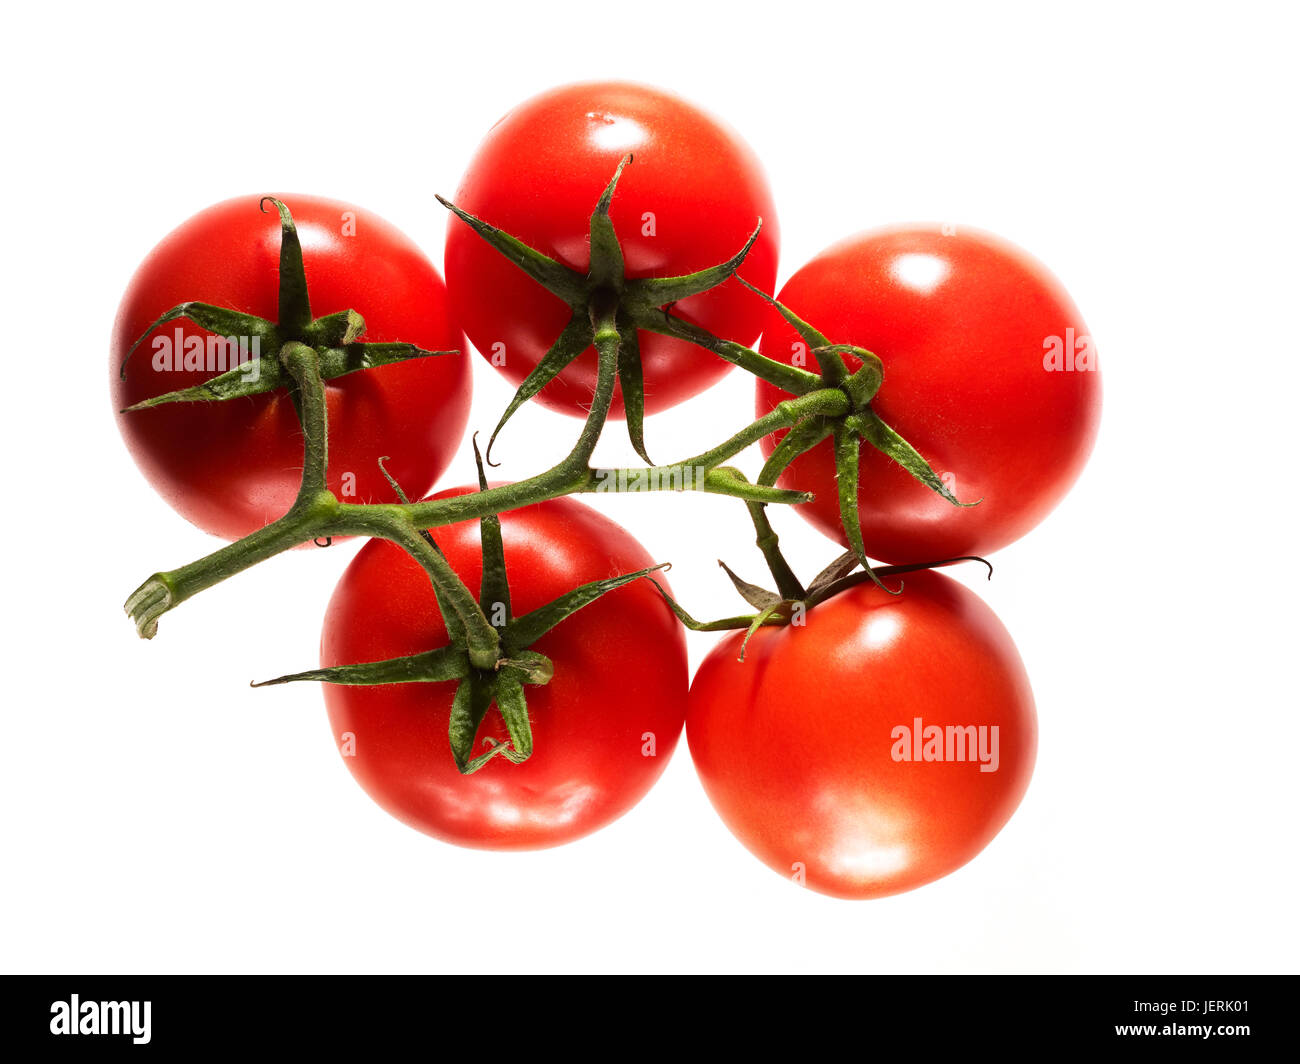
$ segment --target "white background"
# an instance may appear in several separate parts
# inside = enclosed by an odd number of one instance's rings
[[[1236,4],[1212,14],[1191,5],[892,5],[516,4],[397,6],[223,4],[202,15],[183,5],[11,6],[6,16],[3,286],[8,327],[4,411],[4,720],[0,732],[0,968],[41,971],[739,970],[744,971],[1277,971],[1297,968],[1297,714],[1293,560],[1297,254],[1294,16],[1284,8]],[[1099,449],[1073,494],[1037,532],[999,555],[992,585],[965,571],[1015,635],[1034,682],[1042,725],[1037,772],[1021,811],[979,859],[945,880],[901,897],[859,904],[799,890],[749,857],[711,811],[682,747],[660,785],[623,821],[575,845],[529,855],[483,854],[437,843],[392,821],[356,787],[336,754],[314,686],[251,691],[246,681],[314,664],[323,607],[352,547],[282,556],[167,614],[153,643],[138,641],[119,604],[144,577],[216,547],[154,497],[118,441],[107,397],[107,339],[116,304],[135,265],[161,236],[200,207],[235,194],[290,188],[361,202],[407,230],[439,264],[445,221],[432,193],[451,193],[476,142],[511,105],[559,81],[616,75],[665,85],[729,119],[766,162],[782,216],[782,279],[829,242],[868,225],[918,219],[974,224],[1009,236],[1049,264],[1074,295],[1101,350],[1107,396]],[[751,577],[762,571],[742,507],[712,497],[602,499],[601,506],[674,567],[673,583],[697,615],[732,613],[738,605],[714,562],[722,554]],[[650,422],[650,435],[690,454],[750,419],[752,384],[735,372],[718,389]],[[577,423],[531,408],[517,417],[499,453],[514,479],[561,455]],[[476,358],[473,428],[491,427],[510,389]],[[835,549],[791,515],[779,527],[793,554],[819,566]],[[615,433],[600,452],[608,463],[632,457]],[[471,477],[467,451],[442,483]],[[691,636],[693,664],[714,637]]]

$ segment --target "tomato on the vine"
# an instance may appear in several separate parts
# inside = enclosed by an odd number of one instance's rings
[[[759,628],[749,641],[743,663],[737,660],[743,632],[724,637],[700,666],[692,685],[686,730],[691,754],[708,797],[729,828],[748,849],[779,873],[826,894],[849,898],[877,897],[912,889],[954,871],[981,851],[1012,815],[1027,788],[1036,755],[1036,715],[1029,682],[1014,644],[996,616],[975,594],[947,576],[928,571],[909,574],[896,597],[864,582],[808,610],[804,625]]]
[[[351,773],[372,798],[393,816],[435,837],[466,846],[496,849],[533,849],[568,842],[610,823],[638,802],[662,773],[676,746],[684,720],[689,687],[684,635],[669,608],[649,581],[638,580],[609,593],[565,619],[533,645],[554,663],[551,682],[526,689],[535,749],[529,759],[518,764],[497,757],[469,776],[458,772],[447,738],[455,682],[324,687],[331,728]],[[356,555],[334,592],[324,623],[321,658],[324,667],[405,656],[446,645],[447,637],[427,573],[406,552],[384,540],[373,540]],[[513,616],[520,616],[585,583],[643,569],[655,563],[626,530],[578,501],[565,497],[500,514]],[[472,519],[432,530],[436,542],[466,586],[477,589],[483,572],[479,524]],[[495,708],[489,710],[479,733],[479,743],[509,741],[504,723]],[[463,488],[437,494],[436,499],[466,494]]]
[[[622,158],[634,156],[618,185],[609,214],[622,247],[627,278],[676,276],[714,266],[737,254],[761,218],[763,229],[745,261],[744,277],[769,293],[775,281],[779,230],[772,197],[760,164],[748,146],[724,124],[673,94],[634,83],[602,82],[570,85],[545,92],[516,107],[495,124],[475,153],[455,196],[457,206],[577,271],[589,268],[589,216]],[[476,348],[514,384],[519,384],[538,364],[569,321],[569,308],[487,244],[459,219],[450,218],[445,261],[449,291],[459,319]],[[647,413],[666,409],[707,388],[729,370],[729,364],[688,342],[641,331],[639,339]],[[763,318],[762,302],[733,279],[712,290],[676,303],[673,312],[725,338],[747,344],[757,341]],[[542,390],[537,400],[561,412],[585,417],[596,379],[596,354],[590,347]],[[616,393],[611,416],[623,416],[622,394]]]
[[[204,342],[209,333],[185,319],[167,323],[134,352],[122,380],[118,371],[130,347],[160,315],[183,302],[200,301],[276,321],[282,224],[275,210],[259,210],[259,196],[244,196],[211,206],[182,223],[151,251],[129,283],[114,325],[110,362],[112,400],[116,411],[149,398],[202,383],[216,375],[206,363],[186,369],[182,353],[192,338]],[[204,530],[230,540],[244,536],[283,514],[295,498],[302,472],[302,436],[290,395],[282,390],[218,402],[178,403],[117,414],[117,423],[136,462],[156,490],[180,514]],[[389,471],[411,492],[427,492],[449,464],[467,423],[471,384],[470,362],[462,353],[419,359],[350,374],[325,382],[330,435],[328,485],[344,502],[391,501],[392,493],[376,462],[387,455]],[[292,213],[301,242],[311,311],[317,317],[352,309],[365,319],[364,341],[410,343],[429,351],[460,350],[464,339],[449,315],[445,286],[436,269],[408,237],[382,218],[350,204],[312,196],[282,196]],[[167,345],[173,357],[159,358],[154,342]]]
[[[866,555],[891,564],[993,552],[1026,534],[1056,506],[1080,473],[1093,446],[1100,414],[1101,386],[1095,347],[1082,318],[1066,292],[1047,270],[1023,251],[987,233],[930,226],[903,226],[865,232],[828,248],[799,270],[781,289],[779,300],[833,343],[852,344],[874,352],[883,361],[884,381],[871,407],[929,462],[965,507],[954,507],[867,443],[860,448],[859,509]],[[847,544],[840,519],[832,447],[828,440],[795,460],[780,480],[781,485],[813,492],[816,500],[794,508],[823,532]],[[817,360],[794,330],[772,311],[760,347],[766,356],[816,371]],[[762,380],[757,385],[757,412],[763,416],[788,395]],[[849,370],[858,369],[858,359],[845,355]],[[779,435],[762,443],[769,455]]]

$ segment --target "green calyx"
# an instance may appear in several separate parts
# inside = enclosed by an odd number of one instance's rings
[[[888,591],[867,558],[859,513],[859,470],[861,442],[866,442],[910,473],[917,480],[955,506],[973,506],[979,503],[962,503],[918,451],[879,417],[870,405],[884,383],[884,365],[874,353],[854,345],[834,343],[776,299],[738,277],[739,281],[774,307],[802,339],[818,363],[819,373],[812,388],[837,389],[845,398],[843,413],[801,419],[782,437],[760,472],[759,485],[774,487],[783,472],[799,456],[828,439],[832,439],[841,523],[849,542],[850,552],[867,577]],[[843,356],[850,355],[861,364],[850,373]],[[795,393],[802,395],[811,390],[807,385]]]
[[[715,631],[744,630],[746,634],[740,649],[739,660],[743,662],[750,638],[761,627],[801,626],[812,609],[848,589],[869,581],[891,594],[902,593],[902,583],[892,590],[884,586],[883,579],[912,572],[943,567],[966,561],[976,561],[986,565],[991,580],[993,569],[991,563],[979,556],[963,556],[930,562],[882,567],[855,572],[860,563],[854,551],[850,550],[839,556],[818,574],[805,589],[797,583],[775,592],[740,579],[723,561],[718,562],[737,591],[754,612],[708,621],[699,621],[684,610],[656,580],[652,582],[683,625],[694,631]],[[775,536],[769,546],[775,550]]]
[[[454,213],[487,243],[570,307],[571,318],[540,362],[523,381],[490,436],[487,451],[490,458],[494,442],[512,415],[590,347],[598,347],[595,320],[605,316],[618,341],[617,372],[629,438],[637,454],[650,465],[644,438],[645,401],[638,333],[641,329],[681,336],[714,351],[730,361],[766,367],[787,383],[805,383],[816,378],[771,361],[745,347],[719,339],[671,315],[672,304],[710,290],[735,275],[761,231],[761,218],[743,247],[728,261],[686,276],[627,279],[623,253],[608,212],[621,174],[634,158],[630,154],[621,161],[590,215],[590,262],[586,273],[577,272],[439,196],[438,201]]]
[[[179,402],[225,401],[293,387],[292,377],[285,369],[281,355],[286,344],[299,343],[317,350],[320,378],[326,380],[417,358],[459,353],[454,351],[429,351],[404,342],[361,342],[366,325],[361,315],[350,309],[313,319],[299,236],[287,205],[268,196],[258,204],[264,212],[271,203],[281,216],[281,240],[277,322],[223,307],[195,301],[184,302],[166,311],[135,340],[120,366],[120,376],[125,380],[129,364],[138,347],[161,326],[184,318],[222,341],[216,362],[230,367],[201,384],[148,398],[125,409],[124,413]],[[182,364],[182,352],[175,353],[175,361]]]
[[[448,635],[447,645],[415,654],[386,660],[321,668],[285,675],[252,686],[269,686],[303,680],[358,686],[403,683],[458,683],[450,712],[449,737],[453,758],[462,774],[474,773],[498,755],[516,764],[527,760],[533,752],[533,740],[525,688],[549,683],[555,670],[551,660],[531,646],[570,616],[611,591],[667,567],[662,565],[582,585],[524,615],[513,616],[500,519],[494,512],[479,519],[483,569],[477,601],[448,565],[430,531],[418,533],[427,550],[412,549],[411,543],[402,543],[430,572],[438,608]],[[494,704],[500,714],[510,741],[504,744],[485,738],[486,751],[474,753],[481,724]],[[482,459],[475,442],[480,491],[488,490]],[[399,484],[388,478],[405,505],[408,501]]]
[[[590,346],[600,347],[597,321],[602,319],[616,353],[618,382],[623,396],[629,438],[638,455],[652,465],[644,441],[644,383],[637,336],[640,329],[686,339],[802,398],[815,391],[834,390],[844,397],[839,409],[808,414],[791,428],[764,467],[757,486],[770,489],[793,460],[827,438],[833,439],[841,517],[851,549],[867,574],[874,573],[865,552],[858,507],[860,445],[863,440],[906,469],[916,479],[954,505],[967,505],[956,498],[926,460],[872,410],[871,403],[884,381],[883,364],[873,352],[848,344],[837,344],[737,273],[761,229],[761,219],[746,243],[729,261],[680,277],[626,279],[623,253],[608,213],[619,179],[634,156],[625,156],[598,199],[590,219],[590,263],[586,274],[573,270],[439,196],[438,200],[491,246],[570,307],[571,318],[549,350],[518,389],[488,440],[488,454],[506,422]],[[672,304],[715,287],[732,277],[772,305],[798,333],[818,361],[817,374],[776,362],[745,346],[720,339],[672,314]],[[856,357],[860,368],[850,373],[843,356]]]

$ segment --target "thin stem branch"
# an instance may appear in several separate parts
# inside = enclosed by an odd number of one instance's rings
[[[160,615],[203,590],[290,548],[317,538],[355,535],[386,539],[404,547],[427,569],[435,586],[466,624],[473,654],[486,662],[495,634],[468,592],[421,536],[421,531],[519,508],[569,494],[634,491],[696,490],[740,499],[748,503],[796,503],[809,500],[808,494],[776,488],[772,483],[753,484],[722,463],[775,430],[844,415],[849,407],[847,397],[837,389],[804,387],[817,377],[771,362],[795,376],[773,382],[800,393],[706,452],[675,464],[634,469],[592,469],[589,463],[612,403],[620,344],[614,293],[594,294],[590,311],[600,363],[592,407],[574,450],[558,465],[533,477],[461,496],[403,504],[358,504],[341,502],[326,488],[327,434],[325,397],[317,352],[304,345],[286,343],[282,358],[297,387],[295,396],[304,438],[304,475],[299,497],[286,515],[246,537],[178,569],[155,574],[131,596],[126,607],[143,636],[152,636]],[[757,352],[731,345],[759,360]]]
[[[677,462],[643,468],[601,468],[594,471],[598,491],[620,489],[609,486],[615,483],[630,483],[664,485],[659,488],[638,487],[632,490],[707,490],[708,473],[771,433],[782,428],[788,428],[809,417],[824,416],[836,417],[847,413],[849,405],[844,393],[836,389],[820,389],[798,398],[781,402],[771,411],[710,450]],[[753,501],[780,501],[764,491],[756,491],[743,496]],[[736,495],[729,480],[725,494]],[[754,489],[772,485],[753,485]]]
[[[619,304],[617,294],[612,291],[598,290],[591,296],[590,313],[593,332],[593,342],[598,355],[598,374],[590,411],[574,448],[563,464],[567,469],[574,470],[587,468],[608,416],[617,377],[621,338],[616,319]]]
[[[290,341],[280,351],[280,360],[293,379],[298,395],[298,411],[304,439],[304,468],[298,500],[309,499],[327,490],[328,436],[327,413],[324,384],[321,376],[319,358],[315,350],[301,343]]]
[[[722,463],[776,430],[793,426],[806,417],[819,416],[835,417],[848,413],[849,403],[845,394],[837,389],[819,389],[798,398],[781,402],[771,411],[734,435],[725,442],[687,462],[711,468]]]
[[[416,526],[405,518],[394,522],[384,537],[405,549],[427,572],[439,598],[453,610],[464,626],[467,650],[471,664],[480,669],[492,669],[499,658],[499,633],[488,621],[469,590],[440,551],[436,550]]]
[[[807,592],[779,549],[779,538],[768,520],[765,505],[749,501],[747,505],[756,533],[756,544],[763,554],[781,597],[786,600],[801,601],[807,597]]]

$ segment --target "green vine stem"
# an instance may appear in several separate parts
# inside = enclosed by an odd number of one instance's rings
[[[760,503],[795,503],[809,500],[808,494],[750,483],[722,464],[775,429],[788,428],[807,417],[840,414],[847,410],[847,398],[836,389],[821,389],[783,403],[713,449],[677,463],[639,469],[596,469],[589,464],[612,402],[620,337],[609,300],[594,299],[591,314],[599,345],[600,369],[591,412],[573,449],[559,464],[532,478],[459,497],[409,503],[379,504],[343,503],[323,486],[328,430],[319,360],[314,349],[290,341],[281,348],[280,360],[291,377],[304,436],[304,476],[299,495],[287,514],[261,529],[190,564],[151,576],[128,599],[125,607],[143,638],[153,638],[161,615],[209,587],[301,543],[332,536],[361,536],[386,539],[402,546],[424,566],[438,589],[450,591],[457,616],[470,627],[469,615],[482,613],[470,604],[439,565],[437,552],[418,540],[420,531],[510,510],[570,494],[694,490]],[[479,661],[491,657],[490,639],[480,624]]]
[[[956,502],[922,458],[875,415],[868,405],[882,381],[880,362],[872,353],[830,342],[766,294],[759,292],[807,338],[821,365],[820,375],[780,363],[671,314],[672,304],[735,277],[757,233],[726,263],[682,277],[625,279],[622,252],[608,216],[610,204],[627,157],[600,196],[591,219],[591,268],[585,277],[443,200],[445,205],[513,263],[570,305],[574,317],[541,365],[520,389],[492,435],[494,439],[511,413],[591,343],[597,349],[598,371],[592,406],[572,451],[554,467],[527,479],[455,497],[410,502],[395,488],[400,503],[344,503],[326,488],[327,436],[324,380],[355,370],[377,371],[393,361],[439,354],[400,344],[365,344],[358,341],[365,321],[353,310],[312,320],[299,241],[287,206],[270,199],[282,219],[280,321],[255,323],[274,343],[261,380],[289,389],[304,437],[303,479],[289,512],[267,526],[190,564],[152,575],[127,599],[126,608],[142,638],[153,638],[161,615],[209,587],[299,544],[342,535],[386,539],[408,551],[428,573],[444,612],[461,633],[474,668],[490,668],[500,661],[499,635],[434,544],[428,530],[465,520],[482,518],[571,494],[692,490],[739,499],[749,507],[761,549],[784,595],[801,588],[782,556],[763,506],[809,502],[812,495],[775,486],[781,471],[800,453],[832,434],[838,438],[840,463],[854,466],[859,438],[882,450],[927,485]],[[607,420],[616,385],[622,385],[632,444],[645,459],[638,404],[642,385],[635,336],[640,329],[688,340],[793,395],[707,452],[674,463],[633,468],[593,468],[590,461]],[[787,429],[755,484],[726,463],[760,439]],[[220,327],[236,312],[193,302],[174,307],[155,323],[186,316],[202,327]],[[238,386],[208,384],[146,402],[221,401],[241,396]],[[850,375],[839,356],[852,352],[863,367]],[[850,526],[850,540],[865,567],[856,528]],[[858,523],[845,494],[846,527]]]

